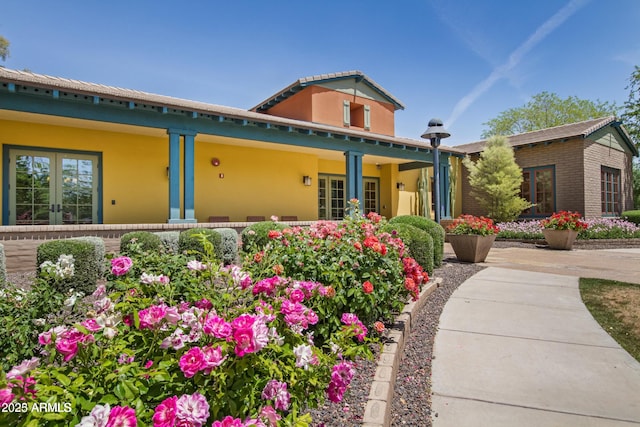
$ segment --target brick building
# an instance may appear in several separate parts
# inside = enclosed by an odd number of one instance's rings
[[[523,170],[523,182],[520,195],[536,205],[522,214],[523,218],[545,217],[556,211],[565,210],[579,211],[587,218],[606,216],[619,216],[621,212],[633,208],[632,178],[632,158],[639,153],[626,130],[615,117],[606,117],[510,136],[509,141],[514,148],[516,161]],[[462,191],[464,212],[479,215],[483,213],[476,200],[469,195],[468,172],[463,167]],[[458,146],[475,160],[486,145],[486,140]]]

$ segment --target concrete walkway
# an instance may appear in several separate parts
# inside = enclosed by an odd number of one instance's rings
[[[578,287],[578,277],[599,277],[596,272],[625,270],[625,275],[613,279],[639,282],[640,276],[640,249],[629,249],[610,251],[553,251],[541,249],[493,249],[486,263],[488,268],[475,275],[458,288],[444,308],[435,342],[435,359],[432,366],[432,411],[438,415],[432,419],[435,427],[494,426],[603,426],[640,426],[640,365],[607,334],[592,317],[582,302]],[[547,270],[562,274],[548,274]]]

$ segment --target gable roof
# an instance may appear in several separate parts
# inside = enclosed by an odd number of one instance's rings
[[[630,136],[620,121],[617,120],[615,116],[608,116],[575,123],[568,124],[529,132],[507,136],[508,140],[512,147],[531,146],[542,143],[548,143],[556,141],[562,141],[574,138],[581,137],[585,139],[597,131],[607,126],[611,126],[617,129],[634,156],[639,156],[638,150],[632,141]],[[455,147],[469,154],[473,154],[480,153],[485,147],[487,140],[483,140],[472,143],[459,145]]]
[[[357,83],[362,82],[377,92],[384,98],[393,105],[396,110],[405,108],[404,104],[392,95],[386,90],[362,72],[357,70],[350,71],[316,75],[299,79],[290,85],[250,109],[250,111],[262,112],[266,111],[275,105],[294,95],[308,86],[316,85],[338,80],[355,79]]]

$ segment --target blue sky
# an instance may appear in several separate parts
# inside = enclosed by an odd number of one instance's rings
[[[247,1],[81,0],[3,0],[0,10],[0,34],[11,42],[11,56],[1,65],[46,74],[247,109],[304,76],[359,69],[402,101],[407,109],[396,112],[396,135],[418,139],[431,117],[440,117],[453,136],[442,143],[453,146],[478,140],[486,122],[507,109],[525,104],[532,96],[543,91],[593,100],[610,101],[622,105],[629,95],[626,87],[634,66],[640,64],[640,0],[399,0]]]

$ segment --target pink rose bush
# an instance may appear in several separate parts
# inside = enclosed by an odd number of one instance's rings
[[[352,357],[370,357],[368,326],[383,320],[412,294],[405,287],[403,263],[404,246],[401,241],[379,230],[385,220],[372,214],[367,218],[356,215],[340,224],[321,221],[306,230],[296,227],[271,233],[269,245],[253,253],[248,247],[244,266],[221,266],[206,257],[197,262],[181,254],[153,254],[122,256],[110,259],[112,281],[98,288],[83,312],[77,312],[71,323],[48,327],[38,335],[38,357],[27,358],[0,375],[0,403],[17,401],[32,404],[48,402],[69,403],[69,408],[46,418],[44,413],[0,413],[0,425],[53,427],[59,425],[112,427],[141,425],[159,427],[211,426],[272,427],[279,425],[308,425],[312,420],[306,409],[326,400],[339,403],[347,392],[355,371]],[[425,278],[412,264],[411,276]]]

